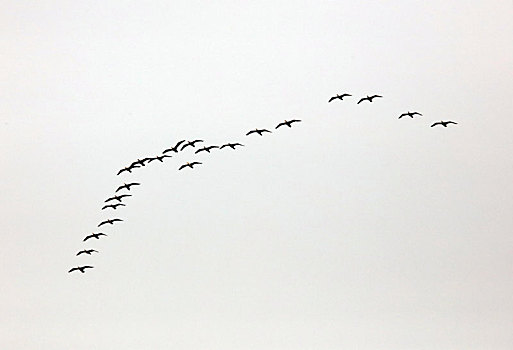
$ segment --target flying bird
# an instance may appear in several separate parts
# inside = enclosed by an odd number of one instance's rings
[[[438,122],[436,122],[430,126],[433,127],[437,125],[444,125],[442,126],[447,127],[448,124],[458,124],[458,123],[451,121],[442,121]]]
[[[146,166],[145,162],[149,161],[150,158],[145,158],[141,159],[136,159],[138,160],[134,162],[130,165],[133,166],[138,165],[142,166]]]
[[[163,156],[158,156],[151,158],[150,157],[148,162],[150,163],[155,160],[160,160],[158,161],[163,162],[163,159],[166,158],[171,158],[171,156],[169,155],[161,155]]]
[[[289,129],[292,125],[292,123],[297,122],[301,122],[301,120],[298,120],[294,119],[289,121],[285,120],[286,121],[280,123],[276,126],[276,130],[277,129],[281,126],[285,125],[289,127]]]
[[[133,196],[129,194],[124,194],[122,195],[118,195],[111,197],[104,201],[104,202],[108,202],[114,200],[118,200],[116,201],[122,202],[122,199],[126,197]]]
[[[72,268],[67,272],[70,273],[74,271],[80,271],[81,273],[85,273],[85,270],[89,268],[93,268],[93,266],[80,266]]]
[[[164,150],[163,153],[172,152],[178,153],[178,148],[182,143],[186,141],[187,140],[182,140],[178,142],[174,147]]]
[[[115,210],[116,210],[118,206],[126,206],[125,204],[119,203],[118,204],[114,204],[106,205],[102,207],[102,210],[109,208],[111,208]]]
[[[206,152],[210,153],[210,150],[214,148],[219,148],[219,146],[207,146],[209,147],[204,147],[195,151],[195,154],[199,153],[203,151],[208,151]]]
[[[115,221],[116,222],[120,222],[124,220],[116,218],[114,219],[109,219],[101,222],[98,226],[98,227],[102,227],[101,226],[108,223],[109,224],[113,225]]]
[[[237,145],[238,146],[244,146],[243,144],[237,143],[228,143],[223,145],[219,148],[222,149],[226,147],[229,147],[233,149],[235,149]]]
[[[76,256],[78,256],[82,254],[86,254],[90,255],[94,252],[98,252],[97,253],[99,252],[93,249],[85,249],[87,250],[82,250],[77,253]]]
[[[257,129],[249,131],[246,135],[247,136],[253,133],[258,133],[261,137],[264,132],[266,132],[270,133],[272,132],[266,129]]]
[[[195,144],[199,142],[205,142],[202,140],[192,140],[194,141],[189,141],[181,147],[181,151],[182,151],[188,146],[196,147],[195,146]]]
[[[361,98],[358,102],[357,104],[361,103],[363,101],[368,100],[369,102],[373,102],[372,100],[375,98],[382,98],[383,96],[378,95],[368,96],[367,94],[367,97]]]
[[[187,163],[180,166],[179,169],[180,170],[181,170],[186,167],[190,167],[191,169],[195,166],[193,165],[201,164],[203,163],[199,162],[196,161],[191,163],[187,162]]]
[[[406,113],[402,113],[399,117],[398,119],[400,119],[405,116],[410,116],[408,117],[413,118],[415,114],[416,115],[422,116],[422,114],[418,112],[409,112],[409,111]]]
[[[117,192],[123,189],[126,189],[130,191],[130,190],[132,186],[137,186],[141,184],[139,183],[133,182],[135,183],[128,183],[130,184],[124,183],[124,185],[118,187],[115,192]]]
[[[102,233],[93,233],[90,235],[86,236],[83,240],[84,242],[91,238],[93,238],[100,239],[100,236],[107,236],[106,234]]]
[[[352,96],[352,95],[345,93],[341,95],[337,95],[330,98],[328,102],[329,103],[336,99],[344,100],[342,99],[345,97],[347,97]]]
[[[118,171],[117,175],[119,175],[124,172],[126,171],[130,173],[131,173],[133,169],[141,167],[133,164],[128,167],[122,168],[122,169]]]

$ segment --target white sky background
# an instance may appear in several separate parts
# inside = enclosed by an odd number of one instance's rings
[[[1,227],[0,348],[9,349],[507,349],[513,348],[513,135],[512,1],[415,1],[243,2],[95,1],[3,1],[0,10],[1,46],[0,63],[0,221]],[[181,139],[203,138],[210,145],[239,140],[247,147],[196,155],[191,151],[118,177],[116,171],[139,157],[154,156]],[[123,181],[140,181],[123,209],[107,212],[99,208]],[[263,137],[244,135],[256,127],[274,128],[278,122],[295,117],[304,122]],[[120,217],[126,221],[98,231],[96,224],[109,217]],[[96,267],[85,274],[67,274],[68,268],[87,263]],[[106,232],[109,236],[98,241],[80,242],[90,232]],[[358,98],[376,92],[385,98],[356,105]],[[352,98],[327,104],[330,95],[351,92]],[[201,160],[202,166],[177,172],[180,163]],[[430,128],[432,121],[455,120],[458,126]],[[407,110],[418,110],[424,117],[396,119]],[[85,247],[101,251],[92,257],[74,255]]]

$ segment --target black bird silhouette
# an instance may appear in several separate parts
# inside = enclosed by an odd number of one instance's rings
[[[205,142],[202,140],[192,140],[194,141],[189,141],[181,147],[181,151],[182,151],[188,146],[196,147],[195,146],[195,144],[199,142]]]
[[[328,102],[329,103],[336,99],[344,100],[342,99],[345,97],[347,97],[352,96],[352,95],[345,93],[341,95],[337,95],[330,98]]]
[[[130,184],[124,183],[124,185],[118,187],[115,192],[117,192],[123,189],[126,189],[130,191],[130,190],[132,186],[137,186],[141,184],[139,183],[133,182],[135,183],[128,183]]]
[[[90,255],[94,252],[99,252],[93,249],[85,249],[87,250],[82,250],[77,253],[76,256],[78,256],[82,254],[86,254]]]
[[[195,151],[195,154],[199,153],[203,151],[208,151],[206,152],[210,153],[210,150],[214,148],[219,148],[219,146],[214,146],[214,145],[212,146],[204,147]]]
[[[171,158],[171,156],[169,155],[160,155],[162,156],[158,156],[151,158],[150,157],[148,162],[150,163],[155,160],[160,160],[158,161],[163,162],[163,159],[166,158]]]
[[[115,221],[116,222],[119,222],[124,220],[116,218],[114,219],[109,219],[101,222],[98,226],[98,227],[102,227],[101,226],[108,223],[109,224],[113,225]]]
[[[138,168],[141,166],[135,165],[132,163],[133,164],[128,167],[122,168],[122,169],[118,171],[117,175],[119,175],[124,172],[126,171],[130,173],[131,173],[133,169]]]
[[[257,129],[249,131],[246,135],[247,136],[253,133],[258,133],[261,137],[264,132],[266,132],[270,133],[272,132],[266,129]]]
[[[172,152],[178,153],[178,148],[182,143],[186,141],[187,140],[182,140],[178,142],[174,147],[164,150],[163,153]]]
[[[444,125],[442,126],[447,127],[448,124],[458,124],[458,123],[451,121],[442,121],[438,122],[436,122],[430,126],[433,127],[437,125]]]
[[[280,123],[276,126],[276,130],[277,129],[281,126],[285,125],[289,127],[289,129],[292,125],[292,123],[297,122],[301,122],[301,120],[298,120],[294,119],[289,121],[285,120],[286,121]]]
[[[226,147],[229,147],[233,149],[235,149],[237,145],[238,146],[244,146],[243,144],[237,143],[228,143],[223,145],[219,148],[222,149]]]
[[[378,95],[368,96],[367,94],[367,97],[362,98],[359,100],[357,104],[361,103],[363,101],[368,100],[369,102],[373,102],[372,100],[375,98],[381,98],[384,96]]]
[[[119,203],[118,204],[114,204],[106,205],[102,207],[102,210],[109,208],[111,208],[115,210],[116,210],[118,206],[126,206],[125,204]]]
[[[88,239],[93,238],[99,239],[101,235],[102,236],[107,236],[106,234],[102,233],[93,233],[90,235],[86,236],[83,240],[83,241],[87,241]]]
[[[77,266],[79,267],[75,267],[69,270],[68,273],[70,273],[74,271],[80,271],[81,273],[85,273],[85,270],[89,268],[93,268],[93,266]]]
[[[398,119],[400,119],[404,116],[410,116],[408,117],[413,118],[415,114],[416,115],[422,116],[423,115],[418,112],[409,112],[409,111],[406,113],[402,113],[399,117]]]
[[[118,200],[116,201],[122,202],[122,198],[128,197],[133,195],[128,194],[124,194],[122,195],[118,195],[111,197],[104,201],[107,202],[114,200]]]
[[[187,162],[187,163],[180,166],[179,169],[180,170],[181,170],[186,167],[190,167],[191,169],[195,166],[193,165],[201,164],[203,163],[199,162],[196,161],[191,163]]]
[[[134,162],[130,165],[133,166],[138,165],[142,166],[146,166],[145,162],[149,161],[150,158],[145,158],[141,159],[136,159],[138,160]]]

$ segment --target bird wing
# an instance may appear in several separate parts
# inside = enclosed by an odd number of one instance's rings
[[[109,198],[103,202],[106,202],[104,203],[117,199],[115,197],[111,197]]]
[[[346,93],[342,94],[341,98],[342,97],[348,97],[352,96],[352,95]]]
[[[86,241],[94,236],[91,235],[86,236],[83,240],[84,241]]]
[[[82,255],[80,254],[87,253],[83,250],[81,251],[80,251],[75,255],[77,256]]]
[[[126,188],[126,185],[121,185],[123,186],[119,186],[116,190],[115,192],[117,192],[124,188]]]
[[[264,132],[266,132],[270,133],[272,132],[266,129],[262,129],[259,131],[263,133]]]
[[[293,119],[294,120],[290,120],[289,123],[300,122],[301,122],[301,120]]]
[[[203,164],[201,162],[197,162],[198,161],[189,164],[192,166],[199,164]]]
[[[67,272],[69,273],[74,272],[72,271],[80,270],[76,267],[72,268]]]
[[[362,98],[356,103],[358,104],[365,100],[367,100],[367,98]]]
[[[182,165],[179,167],[179,170],[182,170],[183,168],[189,166],[186,164]]]
[[[103,206],[101,210],[103,210],[110,207],[114,207],[111,205],[106,205],[104,206]]]
[[[285,122],[282,122],[278,124],[275,129],[277,129],[281,126],[285,125]]]
[[[112,219],[111,222],[122,221],[124,220],[116,218],[114,219]]]
[[[102,222],[97,226],[100,227],[105,224],[109,222],[108,221],[104,221]]]
[[[372,98],[370,99],[375,98],[381,98],[384,96],[378,95],[374,95],[370,97]]]
[[[458,123],[451,121],[449,121],[445,123],[449,124],[458,124]]]
[[[124,167],[123,169],[119,170],[117,174],[118,175],[120,175],[122,172],[127,171],[126,167],[125,169]]]
[[[191,144],[189,141],[187,144],[183,145],[181,149],[179,150],[183,151],[187,146],[191,145]]]
[[[441,125],[443,123],[439,122],[436,122],[432,124],[431,127],[433,127],[437,125]]]
[[[130,186],[133,186],[142,185],[139,183],[134,182],[134,183],[127,184]]]
[[[203,151],[207,150],[204,148],[203,148],[196,150],[195,153],[196,154],[202,151]]]
[[[178,142],[177,143],[174,147],[175,150],[184,142],[187,140],[182,140]]]
[[[133,195],[128,194],[124,194],[119,196],[118,197],[118,198],[122,198],[131,196]]]
[[[333,97],[331,97],[328,102],[329,103],[338,98],[335,96]]]
[[[92,266],[82,266],[82,269],[93,268],[95,267]]]
[[[247,136],[258,131],[254,130],[252,130],[250,131],[245,135]]]

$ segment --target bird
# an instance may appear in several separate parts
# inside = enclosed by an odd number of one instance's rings
[[[203,151],[208,151],[206,152],[210,153],[210,150],[214,148],[219,148],[219,146],[214,146],[214,145],[212,146],[204,147],[195,151],[195,154],[199,153]]]
[[[111,197],[104,201],[104,202],[108,202],[114,200],[118,200],[116,201],[122,202],[122,198],[128,197],[133,195],[127,194],[122,194],[124,195],[115,196]]]
[[[102,210],[109,208],[111,208],[115,210],[116,210],[118,206],[126,206],[125,204],[119,203],[118,204],[114,204],[106,205],[102,207]]]
[[[442,126],[447,127],[448,124],[458,124],[458,123],[451,121],[442,121],[438,122],[436,122],[430,126],[433,127],[437,125],[444,125]]]
[[[128,183],[130,184],[124,183],[124,185],[118,187],[115,192],[117,192],[123,189],[126,189],[130,191],[130,190],[132,186],[137,186],[141,184],[139,183],[133,182],[135,183]]]
[[[243,144],[237,143],[228,143],[223,145],[219,148],[222,149],[226,147],[229,147],[233,149],[235,149],[237,145],[238,146],[244,146]]]
[[[182,140],[178,142],[174,147],[164,150],[163,153],[172,152],[178,153],[178,148],[182,143],[186,141],[187,140]]]
[[[72,268],[67,272],[70,273],[74,271],[78,271],[77,270],[81,272],[81,273],[85,273],[85,270],[89,268],[95,268],[92,266],[80,266]]]
[[[249,131],[246,135],[247,136],[253,133],[258,133],[261,137],[264,132],[266,132],[270,133],[272,132],[266,129],[257,129]]]
[[[133,166],[138,165],[142,166],[146,166],[145,162],[148,161],[149,161],[150,158],[144,158],[142,159],[136,159],[138,160],[134,162],[130,165]]]
[[[342,99],[345,97],[347,97],[352,96],[352,95],[345,93],[341,95],[337,95],[330,98],[328,102],[329,103],[336,99],[344,100]]]
[[[115,221],[116,222],[119,222],[124,220],[116,218],[114,219],[109,219],[101,222],[98,226],[98,227],[102,227],[101,226],[108,223],[109,224],[113,225]]]
[[[194,141],[189,141],[181,147],[181,151],[182,151],[188,146],[196,147],[195,146],[195,144],[199,142],[205,142],[202,140],[192,140]]]
[[[192,169],[194,165],[201,164],[203,163],[199,162],[196,161],[191,163],[187,162],[187,163],[180,166],[179,169],[180,170],[181,170],[186,167],[190,167]]]
[[[78,256],[82,254],[86,254],[90,255],[94,252],[99,252],[93,249],[85,249],[87,250],[82,250],[77,253],[76,256]]]
[[[93,238],[99,239],[101,235],[102,236],[107,236],[106,234],[102,233],[93,233],[90,235],[86,236],[83,240],[83,241],[87,241],[88,239]]]
[[[383,96],[378,95],[368,96],[367,94],[367,97],[361,98],[358,102],[357,104],[361,103],[362,101],[367,100],[371,103],[374,98],[382,98]]]
[[[399,117],[398,119],[400,119],[404,116],[410,116],[408,117],[413,118],[415,114],[416,115],[422,116],[422,114],[418,112],[409,112],[409,111],[406,113],[402,113]]]
[[[294,119],[289,121],[285,120],[286,121],[280,123],[276,126],[276,130],[277,129],[281,126],[285,125],[289,127],[289,129],[292,125],[292,123],[297,122],[301,122],[301,120]]]
[[[150,163],[155,160],[160,160],[158,161],[163,162],[163,159],[166,158],[171,158],[171,156],[167,155],[161,155],[163,156],[158,156],[151,158],[150,157],[148,162]]]
[[[124,172],[126,171],[130,173],[131,173],[134,168],[138,168],[141,167],[133,164],[128,167],[122,168],[122,169],[118,171],[117,175],[119,175]]]

